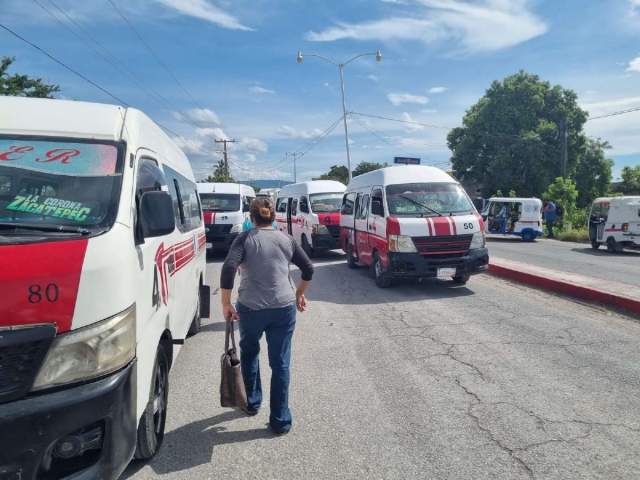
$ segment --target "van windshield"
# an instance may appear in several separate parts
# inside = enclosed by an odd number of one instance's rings
[[[202,209],[209,211],[218,211],[235,212],[240,210],[240,198],[239,194],[204,193],[200,194]]]
[[[7,227],[23,228],[53,232],[57,229],[63,230],[67,227],[85,229],[108,229],[115,222],[121,185],[124,145],[106,142],[100,143],[78,140],[67,141],[19,139],[15,138],[0,138],[0,235],[6,234]]]
[[[390,185],[386,187],[387,205],[391,215],[412,215],[461,214],[473,211],[473,207],[467,195],[459,185],[452,183],[414,183],[410,184]]]
[[[322,193],[318,194],[310,194],[311,211],[315,213],[336,213],[340,212],[342,203],[343,193]]]

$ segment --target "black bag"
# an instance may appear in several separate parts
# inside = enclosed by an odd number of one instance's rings
[[[556,207],[556,216],[561,217],[563,216],[564,212],[564,210],[562,206],[558,205]]]
[[[222,407],[247,407],[247,399],[246,392],[241,370],[240,361],[238,356],[234,333],[233,322],[227,319],[226,323],[225,346],[225,350],[221,358],[221,370],[220,401]],[[232,345],[230,349],[229,342],[230,337]]]

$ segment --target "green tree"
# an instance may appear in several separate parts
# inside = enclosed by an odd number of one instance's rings
[[[563,218],[570,217],[577,211],[577,201],[579,194],[575,184],[569,179],[563,179],[562,177],[558,177],[548,187],[543,195],[543,199],[552,201],[554,204],[562,206],[565,211],[565,216],[557,218],[556,222],[561,229],[564,225]]]
[[[59,86],[46,84],[41,78],[31,78],[26,75],[18,75],[20,74],[9,75],[8,70],[11,64],[15,61],[15,57],[2,57],[0,64],[0,96],[7,96],[31,97],[44,98],[53,98],[53,94],[60,91]]]
[[[587,118],[587,113],[579,107],[575,92],[540,80],[538,76],[521,71],[500,81],[494,81],[481,99],[467,111],[463,119],[463,126],[452,130],[448,136],[448,144],[453,153],[452,159],[453,169],[466,180],[476,181],[483,186],[483,194],[487,195],[499,189],[505,191],[516,190],[523,197],[538,196],[561,173],[562,139],[559,133],[559,126],[566,118],[568,126],[568,159],[567,172],[573,173],[586,140],[582,130]]]
[[[627,192],[638,189],[640,188],[640,165],[636,165],[635,167],[627,166],[623,167],[621,172],[622,184],[621,189],[622,187],[623,192]]]
[[[237,183],[233,177],[227,170],[223,160],[220,160],[217,165],[214,171],[214,175],[210,175],[202,182],[211,183]]]
[[[320,176],[320,180],[332,180],[340,182],[346,185],[348,183],[349,171],[346,166],[339,166],[335,165],[330,168],[328,173]]]
[[[352,173],[353,177],[354,177],[373,171],[386,167],[389,167],[387,163],[382,164],[375,162],[360,162]]]
[[[605,150],[611,149],[610,143],[597,139],[587,139],[585,146],[579,156],[579,161],[577,165],[573,176],[578,192],[577,207],[584,208],[591,204],[595,198],[607,195],[610,188],[612,177],[612,168],[614,164],[613,160],[605,158]]]

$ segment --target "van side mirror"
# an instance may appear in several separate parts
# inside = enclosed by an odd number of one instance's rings
[[[384,217],[384,209],[382,203],[382,199],[378,198],[375,198],[372,200],[371,211],[372,214],[377,216]]]
[[[243,203],[243,213],[246,213],[250,211],[250,204],[248,203]]]
[[[139,220],[142,235],[144,239],[158,237],[170,234],[175,230],[175,218],[172,198],[169,193],[157,191],[144,193],[140,201],[140,216]]]

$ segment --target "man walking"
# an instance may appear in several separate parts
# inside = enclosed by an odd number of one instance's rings
[[[544,207],[545,216],[548,233],[548,238],[554,238],[553,228],[553,224],[556,218],[556,205],[549,200],[545,202]]]

